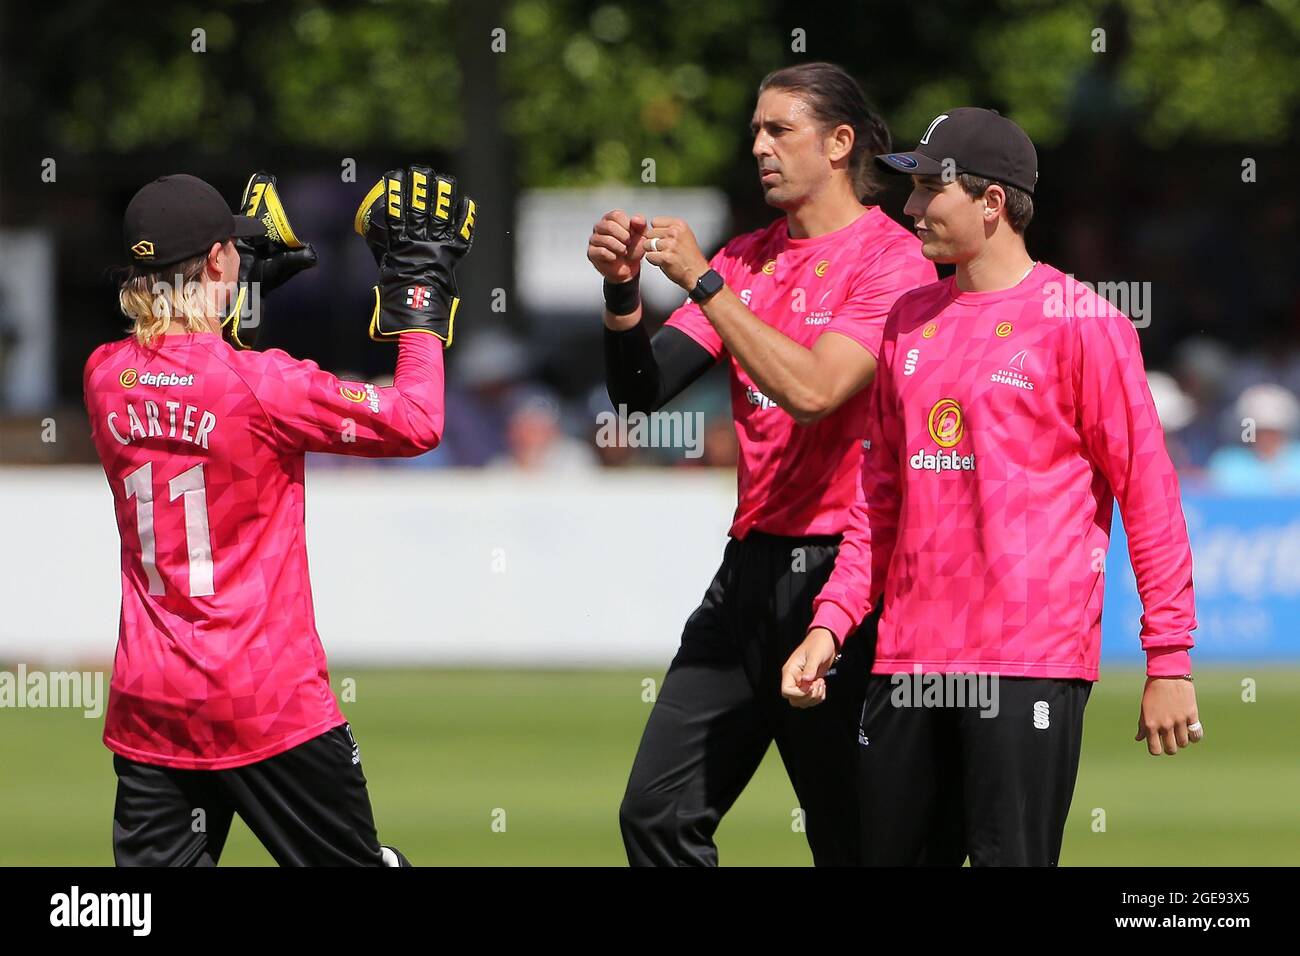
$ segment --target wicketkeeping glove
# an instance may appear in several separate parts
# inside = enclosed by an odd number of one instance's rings
[[[377,341],[395,341],[398,335],[416,331],[435,335],[448,347],[452,344],[454,319],[459,302],[454,268],[471,246],[476,212],[476,202],[467,196],[460,196],[454,176],[438,175],[428,166],[414,166],[387,172],[365,197],[355,215],[354,230],[365,238],[379,267],[379,281],[375,288],[375,305],[370,324],[370,336]]]
[[[222,326],[223,334],[236,348],[247,349],[253,347],[264,317],[261,299],[300,271],[316,265],[317,257],[314,247],[301,241],[290,224],[278,194],[276,177],[260,170],[250,178],[244,192],[239,214],[257,218],[266,229],[265,236],[234,240],[240,257],[239,286]]]

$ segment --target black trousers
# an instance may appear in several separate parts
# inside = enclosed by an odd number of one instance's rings
[[[862,804],[862,842],[864,866],[960,865],[969,857],[972,866],[1057,866],[1079,764],[1084,710],[1092,685],[1090,681],[1001,677],[988,686],[995,708],[972,704],[973,695],[966,694],[966,706],[955,706],[952,698],[942,698],[942,705],[920,706],[914,674],[873,674],[869,679],[863,706],[858,765]]]
[[[113,761],[118,780],[113,827],[114,858],[117,866],[216,866],[236,811],[280,866],[379,866],[383,864],[365,778],[349,725],[342,725],[273,757],[229,770],[183,770],[141,763],[114,754]]]
[[[726,546],[723,562],[699,606],[685,624],[681,645],[665,677],[641,739],[620,811],[620,826],[630,865],[717,865],[718,856],[713,837],[719,823],[757,769],[770,744],[775,741],[801,806],[806,834],[816,865],[857,865],[860,824],[855,772],[858,727],[865,684],[874,650],[875,618],[863,623],[829,676],[827,702],[808,710],[795,710],[780,694],[780,670],[805,636],[812,614],[812,602],[831,573],[838,548],[838,537],[778,537],[755,532]]]

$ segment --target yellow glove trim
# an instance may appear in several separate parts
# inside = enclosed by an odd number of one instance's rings
[[[445,338],[435,331],[428,329],[409,329],[388,333],[382,332],[378,326],[381,309],[380,291],[377,284],[373,289],[375,302],[369,325],[369,337],[375,341],[393,341],[402,334],[415,333],[430,334],[444,343],[444,349],[451,346],[454,333],[454,321],[460,301],[459,297],[453,297],[449,322],[448,334]]]
[[[235,347],[246,350],[252,346],[243,342],[239,336],[239,320],[247,290],[246,284],[240,283],[238,287],[238,292],[226,316],[221,323],[222,328],[229,326],[230,340]]]
[[[365,225],[364,220],[366,213],[374,202],[385,193],[385,179],[381,177],[361,201],[354,218],[354,231],[359,235],[364,236]]]
[[[290,249],[300,249],[304,247],[304,243],[297,237],[289,221],[274,184],[268,182],[261,196],[266,208],[266,215],[262,221],[270,220],[268,231],[272,232],[271,238],[275,241],[277,234],[280,242]]]

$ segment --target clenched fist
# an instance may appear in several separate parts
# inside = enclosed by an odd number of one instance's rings
[[[587,257],[603,277],[611,283],[621,283],[629,281],[639,275],[642,257],[645,253],[644,234],[647,228],[647,221],[641,214],[630,216],[622,210],[616,209],[607,213],[595,225],[588,244]]]
[[[647,261],[659,267],[668,278],[683,289],[689,292],[710,267],[708,261],[702,253],[693,232],[684,220],[673,217],[655,217],[650,224],[651,228],[645,232],[643,243],[645,247]]]
[[[1146,741],[1150,755],[1174,755],[1180,750],[1200,741],[1205,733],[1199,721],[1194,685],[1189,681],[1177,678],[1147,677],[1143,693],[1135,741]]]
[[[819,705],[825,701],[827,690],[825,676],[839,655],[834,638],[830,630],[823,627],[815,627],[810,630],[801,644],[791,655],[782,669],[781,693],[794,707],[803,709]]]

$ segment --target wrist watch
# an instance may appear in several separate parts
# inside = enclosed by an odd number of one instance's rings
[[[688,291],[689,299],[698,304],[702,304],[722,289],[726,283],[717,271],[710,269],[701,275],[693,288]]]

